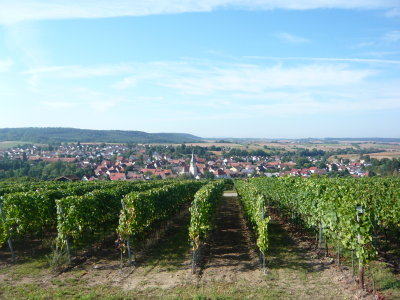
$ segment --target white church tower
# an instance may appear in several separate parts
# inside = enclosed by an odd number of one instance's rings
[[[196,178],[198,175],[196,163],[194,157],[194,152],[192,152],[192,156],[189,169],[189,174],[194,175],[192,176]]]

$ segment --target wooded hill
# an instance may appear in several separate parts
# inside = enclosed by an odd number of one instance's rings
[[[35,127],[30,127],[28,128],[4,128],[0,129],[0,141],[16,141],[38,143],[82,142],[94,142],[117,143],[173,143],[196,142],[200,142],[202,138],[189,134],[183,133],[148,133],[140,131],[105,130],[93,130],[72,128],[52,127],[41,128]]]

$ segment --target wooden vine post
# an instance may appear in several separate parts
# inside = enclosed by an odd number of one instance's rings
[[[322,223],[320,223],[319,230],[319,238],[318,249],[321,250],[322,250],[322,244],[323,228]]]
[[[261,251],[262,259],[262,263],[263,273],[266,274],[266,260],[265,253]],[[266,198],[262,197],[262,211],[261,220],[264,221],[265,219],[265,199]]]
[[[200,245],[195,245],[197,244],[193,241],[192,240],[193,245],[193,249],[192,264],[192,274],[196,274],[195,273],[197,262],[197,258],[198,246]],[[195,213],[197,210],[197,199],[194,199],[193,204]]]
[[[7,240],[8,245],[11,253],[13,263],[16,259],[15,254],[12,243],[11,237],[10,236]],[[2,206],[2,197],[0,197],[0,214],[3,222],[5,225],[6,221],[5,216],[4,217]]]
[[[129,237],[126,241],[127,250],[128,254],[128,264],[129,266],[132,262],[132,256],[130,244]],[[126,208],[125,204],[122,198],[121,200],[121,204],[124,211]],[[122,252],[121,253],[121,264],[122,262]],[[122,251],[122,249],[120,250]]]
[[[364,287],[364,267],[363,262],[361,257],[359,257],[358,279],[358,283],[360,288],[363,289]],[[359,224],[360,220],[360,214],[361,216],[364,212],[364,211],[362,206],[357,206],[357,221]],[[357,236],[358,242],[360,244],[362,240],[362,236],[359,232]]]
[[[67,254],[68,258],[68,262],[71,263],[71,253],[70,249],[69,240],[68,236],[65,236],[65,241]],[[62,204],[60,202],[59,205],[61,217],[63,220],[64,221],[65,221],[64,217],[64,213]]]

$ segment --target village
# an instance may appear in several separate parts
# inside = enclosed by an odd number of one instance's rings
[[[80,177],[75,175],[67,174],[56,179],[59,180],[85,181],[102,180],[127,180],[134,181],[138,180],[206,178],[210,179],[229,178],[246,178],[258,176],[278,177],[285,176],[298,176],[305,177],[325,175],[332,171],[354,177],[364,177],[369,175],[365,169],[369,164],[361,159],[354,160],[344,159],[338,159],[335,163],[323,162],[319,159],[311,156],[302,158],[306,161],[307,167],[299,167],[299,163],[293,160],[283,159],[282,155],[258,155],[236,156],[229,155],[229,147],[224,147],[218,151],[204,151],[202,147],[193,147],[187,145],[186,154],[176,155],[174,146],[157,146],[158,152],[153,150],[150,145],[141,144],[137,145],[121,144],[89,144],[72,143],[56,146],[23,145],[0,151],[0,157],[15,160],[25,161],[32,164],[43,162],[48,163],[62,162],[75,165],[78,169],[83,170],[85,175]]]

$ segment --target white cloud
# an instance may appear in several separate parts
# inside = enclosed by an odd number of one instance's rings
[[[387,32],[383,37],[383,40],[386,42],[391,43],[395,43],[400,41],[400,31],[389,31],[391,32]]]
[[[164,14],[172,14],[190,12],[205,12],[223,8],[258,10],[267,10],[280,9],[301,10],[325,8],[352,9],[399,9],[399,4],[397,0],[355,0],[351,1],[345,0],[260,0],[204,0],[200,1],[196,0],[145,0],[141,1],[131,0],[116,0],[112,1],[104,0],[33,0],[3,0],[0,6],[0,23],[7,24],[11,24],[22,21],[33,20],[56,19],[85,18],[101,18],[125,16],[138,16]]]
[[[156,70],[153,71],[140,73],[139,75],[131,76],[126,77],[121,80],[113,85],[113,87],[120,90],[129,88],[136,87],[140,81],[146,80],[155,79],[159,78],[162,75]]]
[[[36,97],[44,98],[44,100],[39,102],[40,105],[46,109],[57,111],[63,111],[63,110],[80,108],[80,111],[91,112],[104,113],[115,107],[119,104],[128,101],[124,98],[119,96],[109,94],[102,91],[94,90],[87,88],[74,88],[61,86],[63,87],[56,87],[50,88],[44,93],[40,91],[36,93]]]
[[[400,54],[400,52],[398,51],[372,51],[364,53],[364,55],[378,57],[382,57],[396,55]],[[396,62],[396,64],[400,64],[400,61],[386,60],[382,60],[385,61]]]
[[[103,113],[107,112],[108,111],[113,108],[120,103],[127,101],[123,99],[109,98],[111,99],[103,100],[96,100],[90,101],[87,103],[90,109],[96,112]]]
[[[62,78],[88,78],[93,77],[108,76],[125,74],[132,71],[132,68],[128,65],[112,65],[108,66],[92,66],[88,67],[80,66],[55,66],[36,68],[25,71],[22,74],[37,76],[40,75],[44,76],[48,76]]]
[[[10,70],[13,65],[13,60],[9,59],[5,59],[7,60],[0,60],[0,72],[6,72],[6,71]]]
[[[260,60],[284,61],[312,61],[319,62],[317,61],[324,62],[339,62],[358,63],[381,64],[386,65],[384,64],[393,65],[400,65],[400,60],[377,59],[361,58],[347,58],[315,57],[277,57],[257,56],[247,56],[244,58]],[[384,55],[395,54],[399,52],[385,52]],[[377,56],[379,55],[374,55]]]
[[[185,77],[179,76],[170,80],[164,80],[161,84],[168,87],[180,90],[183,94],[202,95],[207,95],[219,92],[261,92],[269,89],[288,88],[295,88],[331,86],[339,86],[359,83],[368,77],[376,73],[376,71],[365,69],[358,69],[350,68],[344,65],[324,65],[312,64],[297,67],[285,68],[279,66],[269,67],[265,67],[254,65],[233,65],[223,68],[214,68],[198,72],[192,76]]]
[[[280,39],[286,42],[288,42],[294,44],[298,44],[309,43],[310,41],[310,40],[305,38],[287,33],[279,33],[275,35]]]
[[[400,7],[395,7],[397,8],[390,9],[390,10],[386,12],[386,16],[389,17],[399,17],[400,15]]]
[[[45,107],[45,108],[53,110],[59,110],[73,108],[77,106],[77,104],[72,102],[58,101],[44,101],[40,103]]]
[[[150,114],[155,118],[166,115],[170,110],[174,120],[174,110],[196,111],[196,116],[179,116],[191,120],[211,120],[217,115],[224,119],[242,119],[251,116],[297,115],[303,113],[309,115],[317,115],[321,113],[358,112],[380,110],[399,109],[400,79],[396,77],[389,80],[385,77],[386,72],[394,72],[398,69],[400,62],[387,64],[386,60],[375,60],[328,58],[309,58],[299,59],[294,63],[267,61],[245,60],[250,63],[225,63],[203,60],[171,61],[88,67],[78,66],[61,66],[38,68],[25,73],[40,76],[40,84],[35,94],[46,108],[60,111],[79,105],[81,111],[103,113],[117,112],[123,117],[130,111],[140,109],[145,115]],[[102,75],[101,85],[84,87],[85,81],[69,81],[64,79],[82,75],[96,77]],[[82,87],[76,88],[76,83]]]

